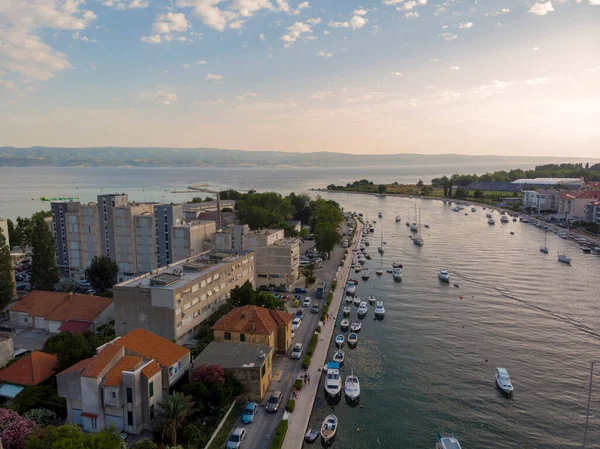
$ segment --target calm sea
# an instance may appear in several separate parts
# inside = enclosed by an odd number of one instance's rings
[[[504,164],[487,164],[483,165],[464,165],[383,167],[371,168],[367,166],[331,169],[323,168],[286,168],[270,169],[248,168],[76,168],[66,167],[0,167],[0,217],[15,218],[19,215],[29,215],[42,209],[49,210],[49,203],[40,202],[40,197],[80,197],[83,202],[96,201],[97,194],[121,192],[127,193],[131,199],[140,202],[185,202],[200,194],[172,194],[171,190],[185,190],[188,185],[207,183],[210,189],[222,190],[231,188],[246,191],[252,189],[259,191],[277,191],[283,194],[291,192],[304,192],[311,188],[323,188],[332,183],[343,184],[365,178],[378,183],[394,182],[405,183],[414,183],[421,179],[426,182],[437,176],[456,173],[484,173],[489,171],[506,170],[517,167]],[[519,168],[532,168],[532,166],[522,166]],[[364,163],[368,163],[367,155]]]
[[[355,449],[390,448],[433,449],[436,434],[445,431],[455,433],[464,449],[537,448],[581,448],[587,402],[590,362],[600,356],[600,323],[598,287],[600,256],[583,254],[575,244],[548,234],[548,256],[538,251],[544,239],[543,230],[517,221],[502,225],[496,212],[496,226],[488,225],[484,210],[453,212],[439,201],[418,200],[337,194],[327,194],[348,209],[367,212],[369,220],[378,220],[370,249],[373,259],[366,262],[372,272],[370,280],[358,283],[357,294],[365,300],[371,294],[384,301],[386,312],[384,321],[374,321],[372,305],[364,321],[357,348],[353,350],[346,347],[346,361],[342,371],[344,377],[353,370],[361,382],[360,406],[352,408],[343,399],[336,406],[326,403],[322,390],[315,404],[311,425],[318,427],[323,418],[333,410],[340,419],[340,432],[333,447]],[[593,392],[588,447],[600,448],[600,396]],[[415,221],[415,204],[421,209],[422,223],[431,225],[423,233],[425,245],[419,248],[410,241],[406,220]],[[506,367],[516,388],[512,398],[503,397],[495,385],[495,367]],[[391,268],[394,261],[404,264],[404,280],[397,284],[385,270]],[[557,251],[566,248],[573,259],[572,267],[557,262]],[[441,284],[436,275],[443,267],[451,272],[451,284]],[[383,258],[376,253],[382,225],[384,230],[385,252]],[[379,279],[374,271],[381,266],[385,271]],[[402,215],[402,223],[395,223],[395,215]],[[384,213],[383,219],[376,218],[378,210]],[[356,306],[351,317],[356,319]]]

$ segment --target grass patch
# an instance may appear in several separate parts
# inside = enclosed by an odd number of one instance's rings
[[[275,435],[270,447],[270,449],[279,449],[281,448],[287,432],[288,428],[288,420],[282,420],[277,427]]]
[[[231,411],[229,415],[218,433],[212,442],[208,449],[220,449],[224,447],[228,437],[232,429],[237,423],[240,418],[241,414],[243,410],[244,406],[243,404],[236,404]]]

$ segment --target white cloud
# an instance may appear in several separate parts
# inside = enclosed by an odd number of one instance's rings
[[[174,40],[181,41],[185,41],[188,39],[184,36],[179,35],[185,32],[192,27],[183,13],[175,13],[169,12],[166,14],[162,14],[158,15],[152,27],[154,34],[150,36],[141,37],[141,41],[152,44],[157,44]]]
[[[332,95],[332,92],[328,92],[324,91],[326,92],[317,92],[311,95],[309,98],[314,99],[320,100],[323,99],[328,96]]]
[[[105,6],[115,9],[119,10],[134,9],[141,9],[145,8],[149,6],[149,0],[131,0],[127,1],[123,0],[106,0],[101,3]]]
[[[257,13],[265,11],[275,11],[292,12],[286,0],[277,0],[277,7],[273,5],[270,0],[232,0],[226,3],[221,0],[175,0],[175,5],[182,8],[192,8],[193,14],[199,17],[202,23],[214,29],[221,31],[227,28],[240,29],[248,18],[252,17]]]
[[[289,5],[286,0],[276,0],[276,2],[278,6],[280,11],[286,12],[290,12],[291,9]]]
[[[354,10],[353,14],[356,15],[363,16],[367,14],[367,12],[366,10],[361,8],[361,9]]]
[[[542,85],[546,85],[550,83],[551,82],[551,78],[547,77],[541,77],[539,78],[529,79],[525,81],[525,85],[526,84],[530,86]]]
[[[446,40],[453,40],[458,38],[458,36],[457,34],[447,33],[442,33],[438,35]]]
[[[420,16],[418,12],[416,11],[409,11],[405,13],[403,17],[406,18],[417,18]]]
[[[450,69],[448,70],[459,71],[460,69],[460,67],[458,66],[452,66],[448,68]]]
[[[181,67],[185,69],[190,69],[191,67],[191,65],[189,64],[182,64]]]
[[[52,0],[1,0],[0,5],[0,72],[4,71],[10,74],[16,74],[23,82],[42,81],[50,79],[60,72],[73,67],[65,54],[57,51],[49,45],[42,41],[39,30],[73,31],[84,30],[96,19],[96,15],[93,11],[81,9],[83,2],[72,0],[60,2]]]
[[[258,94],[253,92],[249,92],[236,96],[236,99],[240,101],[243,101],[249,98],[254,98],[258,96]]]
[[[371,28],[373,28],[373,32],[376,33],[380,31],[381,29],[381,27],[377,25],[375,25]]]
[[[260,33],[259,36],[259,40],[261,41],[265,41],[266,39],[265,35],[262,33]]]
[[[538,51],[541,49],[538,47],[534,47],[533,46],[532,51]]]
[[[362,101],[367,101],[371,100],[375,98],[375,96],[371,94],[367,94],[357,97],[350,97],[346,98],[346,102],[351,103]]]
[[[329,35],[331,33],[329,32],[331,31],[325,30],[322,32],[326,35]]]
[[[595,73],[600,73],[600,66],[596,66],[598,67],[589,68],[582,71],[581,74],[583,75]]]
[[[116,103],[120,103],[122,102],[121,98],[117,97],[111,97],[110,100],[111,101]]]
[[[391,72],[392,75],[400,77],[404,75],[403,74],[402,72],[397,72],[397,71],[395,72]]]
[[[209,81],[213,81],[218,82],[223,79],[223,75],[217,74],[207,74],[205,78],[205,80]]]
[[[163,89],[156,89],[158,90],[146,91],[142,92],[138,95],[144,100],[153,101],[166,106],[170,106],[178,101],[178,97],[176,93]]]
[[[359,29],[365,26],[369,22],[366,18],[367,11],[361,8],[353,11],[353,16],[347,21],[342,22],[340,21],[330,21],[328,26],[332,28],[348,28],[354,30]]]
[[[600,0],[589,0],[589,4],[593,6],[600,6]]]
[[[463,29],[468,29],[473,27],[473,23],[471,22],[466,22],[458,25],[458,28]]]
[[[428,0],[409,0],[402,3],[395,9],[401,12],[407,10],[411,10],[418,6],[426,5],[427,1]]]
[[[320,18],[309,19],[305,22],[296,22],[287,28],[288,31],[286,35],[281,36],[281,39],[284,43],[284,47],[288,48],[294,44],[298,39],[304,39],[309,40],[317,38],[313,34],[312,25],[315,25],[321,22]]]
[[[495,16],[508,13],[510,12],[510,9],[506,8],[504,8],[501,10],[492,12],[488,12],[483,15],[485,16]]]
[[[529,13],[542,16],[554,11],[554,9],[551,1],[549,1],[545,3],[539,2],[536,3],[529,9]]]
[[[200,60],[196,62],[196,64],[200,65],[204,65],[208,62],[205,60]]]
[[[319,51],[317,54],[318,56],[327,58],[331,58],[333,55],[334,54],[323,51]]]
[[[215,100],[207,100],[203,102],[203,104],[210,105],[221,105],[225,103],[225,101],[221,99],[217,99]]]

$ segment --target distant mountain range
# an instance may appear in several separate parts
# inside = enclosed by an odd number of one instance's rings
[[[440,165],[470,165],[508,163],[516,166],[532,166],[537,164],[567,162],[595,162],[587,159],[501,156],[478,156],[451,154],[419,154],[361,155],[325,152],[303,153],[293,153],[277,151],[248,151],[210,148],[183,149],[179,148],[147,148],[113,147],[78,148],[32,147],[28,148],[0,147],[0,166],[21,167],[31,166],[90,167],[260,167],[268,168],[285,167],[357,167]]]

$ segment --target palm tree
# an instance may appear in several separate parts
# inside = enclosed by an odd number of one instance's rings
[[[176,392],[171,395],[163,399],[159,404],[162,414],[164,427],[163,428],[162,436],[163,441],[167,432],[170,434],[171,440],[171,446],[175,448],[177,441],[177,430],[183,426],[188,418],[192,414],[194,403],[192,400],[191,396],[184,396],[184,394],[180,392]]]
[[[309,264],[308,266],[304,267],[301,271],[302,275],[305,277],[305,287],[308,288],[310,282],[314,281],[314,274],[315,268],[313,264]]]

